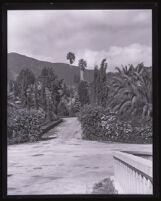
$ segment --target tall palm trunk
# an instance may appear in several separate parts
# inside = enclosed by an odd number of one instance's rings
[[[83,81],[84,81],[84,72],[81,68],[80,73],[80,80]]]

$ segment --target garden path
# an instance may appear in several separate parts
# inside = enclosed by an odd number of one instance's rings
[[[103,143],[95,141],[87,141],[81,139],[81,126],[77,118],[64,118],[64,121],[55,128],[49,131],[49,135],[57,136],[57,138],[33,143],[28,143],[16,145],[8,145],[8,195],[27,195],[50,194],[86,194],[91,193],[92,187],[95,183],[100,181],[105,178],[112,176],[114,174],[112,152],[116,150],[137,150],[148,151],[152,150],[152,145],[146,145],[126,144],[118,143]]]

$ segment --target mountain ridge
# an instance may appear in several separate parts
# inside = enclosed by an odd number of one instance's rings
[[[11,80],[15,80],[17,76],[23,68],[29,68],[35,75],[37,77],[39,76],[41,71],[43,67],[53,67],[55,73],[60,79],[64,79],[65,83],[68,85],[74,85],[74,77],[75,75],[79,75],[80,71],[80,69],[79,67],[74,65],[70,65],[66,63],[57,62],[55,63],[52,62],[39,60],[31,57],[14,52],[10,52],[7,56],[8,70],[8,81]],[[93,81],[93,70],[86,69],[84,75],[84,79],[89,82]]]

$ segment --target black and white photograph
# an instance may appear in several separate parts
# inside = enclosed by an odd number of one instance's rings
[[[7,195],[110,195],[153,195],[153,113],[152,94],[153,90],[152,81],[152,9],[46,9],[18,9],[7,10]]]

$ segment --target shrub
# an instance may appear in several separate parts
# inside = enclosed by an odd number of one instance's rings
[[[82,133],[82,137],[83,139],[87,139],[91,140],[98,137],[102,134],[101,126],[102,108],[100,107],[94,107],[91,105],[84,105],[86,106],[82,107],[79,115],[79,119],[81,123],[83,132]]]
[[[118,194],[118,192],[115,188],[111,179],[109,178],[107,178],[105,179],[100,182],[95,184],[93,188],[93,192],[91,193],[96,194]]]
[[[13,112],[15,113],[10,113],[8,109],[8,142],[9,144],[25,142],[31,142],[39,140],[42,132],[41,128],[41,124],[43,123],[45,117],[45,113],[43,111],[39,110],[32,110],[29,112],[23,109],[19,109],[19,110]]]
[[[74,113],[76,113],[80,112],[80,108],[81,106],[80,101],[78,96],[76,96],[75,99],[74,103],[72,105],[72,109]]]
[[[81,109],[79,116],[79,119],[81,123],[83,132],[82,133],[82,138],[84,139],[93,140],[122,142],[137,143],[151,143],[152,141],[152,128],[151,126],[143,127],[135,127],[129,122],[125,122],[120,120],[118,117],[117,113],[114,112],[109,109],[105,109],[101,107],[97,106],[87,105]]]

